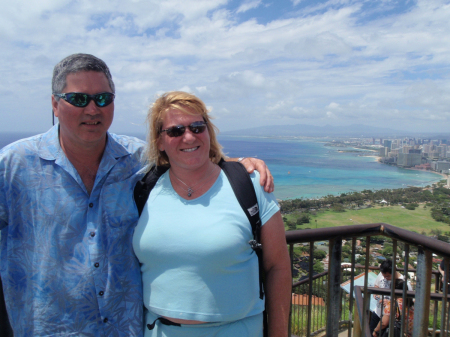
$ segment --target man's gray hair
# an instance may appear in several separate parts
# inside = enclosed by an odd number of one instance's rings
[[[98,58],[92,55],[88,54],[82,54],[80,53],[71,55],[65,58],[56,65],[53,72],[52,85],[52,93],[62,93],[62,92],[66,85],[66,78],[68,74],[75,73],[83,71],[93,71],[100,72],[104,73],[109,83],[112,93],[115,93],[115,86],[109,69],[105,62]]]

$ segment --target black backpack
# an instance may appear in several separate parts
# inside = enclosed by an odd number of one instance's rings
[[[255,191],[250,177],[246,169],[241,163],[235,162],[227,162],[222,159],[218,164],[226,175],[238,201],[247,217],[252,227],[253,239],[249,243],[257,255],[259,267],[259,275],[260,297],[263,300],[264,294],[263,278],[264,272],[262,258],[262,247],[260,242],[261,226],[261,222],[259,212],[259,208]],[[160,177],[169,169],[169,166],[153,166],[150,170],[136,185],[134,192],[134,199],[140,216],[151,191]],[[266,313],[264,310],[264,334],[266,337],[267,329],[267,322]]]

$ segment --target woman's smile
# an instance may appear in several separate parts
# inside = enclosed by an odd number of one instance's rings
[[[198,145],[197,147],[185,149],[183,149],[180,151],[187,152],[192,152],[198,149],[199,147]]]

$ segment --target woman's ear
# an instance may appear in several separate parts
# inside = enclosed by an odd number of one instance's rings
[[[161,139],[161,135],[158,139],[157,143],[157,147],[160,152],[163,152],[164,150],[164,144],[163,146]]]

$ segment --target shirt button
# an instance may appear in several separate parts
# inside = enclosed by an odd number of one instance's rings
[[[98,262],[93,265],[97,268],[99,267],[99,263]]]
[[[95,232],[90,232],[90,236],[93,237],[95,236]]]
[[[102,292],[101,290],[99,293],[100,296],[103,296],[104,294],[103,290]]]
[[[106,323],[108,322],[108,318],[104,318],[103,322]]]
[[[93,203],[89,203],[89,207],[92,208],[93,207]]]

